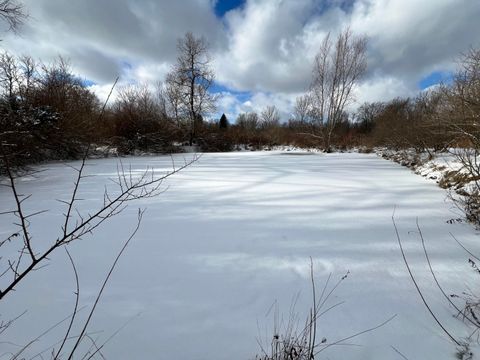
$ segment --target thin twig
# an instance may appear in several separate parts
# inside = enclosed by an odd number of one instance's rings
[[[422,300],[422,301],[429,312],[436,322],[444,332],[455,344],[459,346],[461,345],[459,341],[455,339],[455,338],[443,325],[435,314],[426,300],[412,272],[404,251],[401,240],[395,220],[394,215],[392,215],[392,220],[394,227],[397,239],[402,255],[405,264],[411,279],[414,284],[416,289]]]
[[[98,294],[96,298],[93,306],[90,312],[81,332],[68,357],[68,360],[71,360],[80,343],[81,342],[94,313],[102,294],[120,258],[128,245],[134,237],[138,231],[140,227],[144,211],[139,209],[138,214],[137,224],[134,230],[117,255],[106,277]]]
[[[54,360],[58,359],[65,344],[69,336],[75,320],[78,310],[80,294],[79,276],[74,262],[72,257],[67,248],[65,248],[66,253],[69,259],[73,269],[74,273],[76,286],[75,299],[75,303],[74,308],[69,325],[59,348],[58,349],[53,359]]]
[[[407,357],[396,348],[392,345],[391,344],[391,348],[399,355],[405,360],[410,360]]]
[[[366,333],[371,332],[380,328],[384,326],[393,320],[397,315],[398,314],[396,314],[391,317],[378,325],[375,326],[368,329],[363,330],[352,335],[348,336],[344,338],[328,344],[314,354],[317,355],[321,352],[332,346],[338,345],[344,342],[353,338],[355,338]]]

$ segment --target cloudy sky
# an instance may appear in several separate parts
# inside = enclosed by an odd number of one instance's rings
[[[127,0],[23,0],[30,17],[19,35],[4,33],[1,47],[14,53],[28,54],[47,62],[60,55],[68,58],[75,71],[103,98],[118,74],[122,83],[162,81],[176,59],[176,41],[188,31],[205,37],[210,45],[216,76],[215,91],[222,95],[219,104],[219,113],[224,112],[233,120],[240,111],[258,111],[267,105],[274,104],[279,108],[284,118],[289,116],[296,96],[302,93],[310,84],[312,61],[321,41],[327,33],[336,34],[349,25],[355,34],[366,35],[369,40],[368,49],[369,71],[357,91],[356,100],[358,104],[366,101],[387,100],[395,97],[412,95],[449,77],[454,70],[460,53],[480,45],[480,0]]]

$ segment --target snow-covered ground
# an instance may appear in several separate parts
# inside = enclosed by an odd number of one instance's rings
[[[328,343],[378,324],[396,314],[393,320],[381,328],[349,341],[347,345],[330,347],[320,358],[343,359],[402,359],[393,347],[410,359],[454,359],[455,348],[434,322],[421,302],[406,271],[398,246],[391,217],[393,212],[413,270],[433,309],[451,331],[465,337],[469,331],[452,313],[431,280],[416,231],[417,218],[424,234],[434,267],[443,286],[451,293],[475,288],[477,278],[467,263],[468,257],[449,236],[450,231],[472,251],[480,252],[479,237],[472,225],[446,222],[458,216],[441,188],[405,168],[371,154],[312,154],[272,152],[205,154],[197,163],[168,181],[168,190],[160,196],[136,202],[89,237],[69,247],[77,265],[81,284],[81,304],[90,305],[118,251],[135,225],[137,207],[147,208],[141,229],[123,256],[107,288],[90,329],[93,338],[106,339],[119,328],[128,323],[109,343],[103,352],[108,359],[252,359],[259,350],[257,338],[270,340],[275,303],[286,320],[295,297],[301,295],[295,306],[302,319],[310,303],[309,257],[313,258],[317,285],[320,289],[331,272],[334,281],[351,272],[328,303],[345,302],[321,318],[318,338],[326,337]],[[16,347],[5,342],[25,343],[70,313],[73,307],[74,278],[65,253],[61,250],[52,256],[49,266],[34,273],[1,303],[0,312],[3,321],[29,309],[0,339],[0,355]],[[75,174],[61,163],[41,166],[45,171],[19,181],[20,191],[33,194],[27,205],[30,211],[51,209],[32,220],[31,231],[38,244],[58,236],[64,208],[56,199],[67,199]],[[96,176],[86,178],[81,187],[81,211],[95,208],[102,200],[104,186],[116,173],[116,159],[99,159],[90,161],[86,171]],[[123,159],[135,172],[148,166],[166,170],[172,165],[170,157],[139,157]],[[56,330],[33,346],[29,354],[35,354],[53,344]],[[11,234],[12,218],[0,216],[0,238]],[[10,207],[12,201],[8,188],[0,189],[0,212]]]
[[[409,149],[400,151],[395,151],[387,149],[377,149],[376,154],[384,158],[389,159],[409,168],[417,174],[437,183],[441,187],[449,190],[452,198],[459,200],[459,208],[464,201],[462,200],[465,195],[474,196],[479,193],[479,182],[477,178],[479,159],[475,160],[475,152],[463,149],[450,149],[444,152],[418,153],[413,149]]]

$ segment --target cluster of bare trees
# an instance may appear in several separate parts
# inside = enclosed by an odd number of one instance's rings
[[[240,114],[229,131],[229,140],[234,145],[243,144],[257,147],[275,145],[293,145],[307,147],[320,147],[327,151],[331,151],[333,147],[352,145],[352,134],[354,126],[347,111],[347,107],[354,99],[353,93],[360,80],[365,73],[367,65],[366,56],[367,38],[355,36],[350,29],[346,29],[334,40],[330,35],[326,36],[320,47],[315,59],[312,71],[312,81],[308,92],[298,97],[295,104],[292,115],[287,122],[281,123],[278,110],[273,106],[268,106],[259,114],[253,112]]]
[[[480,50],[472,48],[460,58],[459,69],[450,82],[425,91],[412,98],[396,98],[387,102],[364,103],[354,112],[347,113],[347,105],[354,100],[353,93],[358,81],[365,72],[366,66],[365,52],[366,42],[365,38],[353,36],[347,29],[333,44],[329,36],[325,39],[315,60],[314,75],[309,92],[297,98],[289,125],[297,135],[302,134],[317,139],[315,143],[326,151],[336,148],[359,146],[373,147],[384,146],[395,149],[413,148],[419,152],[433,152],[445,150],[451,147],[468,148],[469,159],[464,157],[463,161],[473,163],[473,159],[477,157],[476,149],[480,148],[480,134],[478,127],[480,112],[479,106]],[[348,60],[343,57],[346,53]]]
[[[280,112],[274,105],[267,106],[258,113],[254,111],[240,113],[232,123],[223,115],[218,123],[204,124],[200,137],[203,145],[206,141],[206,148],[212,151],[225,151],[245,146],[251,149],[260,149],[266,147],[281,145],[293,145],[311,147],[318,145],[310,135],[306,136],[304,126],[292,119],[287,122],[282,122]],[[214,139],[221,140],[224,146],[213,147],[215,143]]]
[[[119,87],[117,100],[105,109],[101,105],[98,99],[82,79],[74,75],[67,61],[60,57],[52,64],[45,64],[27,56],[18,57],[5,52],[0,55],[0,141],[3,153],[16,154],[11,159],[12,165],[20,165],[46,159],[56,159],[77,158],[82,155],[86,146],[92,144],[113,146],[121,153],[130,153],[138,149],[155,152],[176,152],[175,144],[199,142],[203,127],[203,118],[214,110],[216,98],[210,92],[214,77],[206,40],[187,33],[178,43],[179,56],[164,84],[157,84],[156,90],[144,84]],[[21,7],[14,7],[11,2],[0,3],[0,15],[4,6],[9,16],[18,20],[11,25],[17,27],[22,18],[15,15],[15,11],[20,11]],[[100,113],[105,114],[99,119]]]
[[[157,83],[154,90],[146,84],[139,84],[118,88],[118,99],[108,111],[103,124],[103,138],[108,140],[122,152],[131,152],[136,149],[159,152],[175,152],[174,144],[188,143],[192,145],[199,142],[204,124],[203,118],[215,110],[216,97],[210,92],[214,77],[207,41],[188,32],[184,37],[178,40],[178,56],[177,61],[167,75],[164,83]]]
[[[206,39],[188,33],[178,41],[178,57],[164,83],[158,83],[155,89],[147,85],[134,85],[118,88],[118,97],[114,104],[103,109],[96,96],[88,88],[83,80],[74,75],[66,60],[60,58],[52,64],[43,64],[30,57],[17,57],[4,52],[0,57],[0,73],[1,95],[0,99],[1,123],[0,143],[4,152],[17,155],[12,160],[12,165],[20,165],[45,159],[74,158],[81,156],[85,147],[91,144],[112,146],[121,153],[131,153],[137,150],[156,152],[175,152],[180,144],[199,145],[206,151],[228,151],[239,145],[250,145],[256,148],[273,145],[290,144],[301,146],[321,146],[328,152],[333,146],[346,141],[342,136],[350,125],[345,108],[352,99],[352,91],[365,70],[365,39],[353,36],[350,30],[346,30],[334,41],[328,35],[321,46],[313,70],[313,81],[309,92],[298,99],[293,118],[286,123],[281,123],[279,111],[273,106],[268,106],[259,114],[253,113],[241,114],[232,126],[225,126],[225,118],[222,124],[203,120],[215,110],[217,97],[211,91],[215,77]],[[22,8],[12,1],[6,1],[3,9],[16,19],[11,25],[14,29],[23,18],[15,15]],[[99,121],[99,113],[105,114]],[[26,135],[20,138],[16,134]]]
[[[451,147],[467,148],[474,151],[480,147],[478,123],[480,115],[480,50],[473,48],[461,56],[458,70],[454,75],[450,82],[421,93],[413,98],[397,98],[387,102],[369,103],[363,104],[354,115],[353,122],[354,128],[362,134],[361,142],[366,145],[373,146],[388,146],[396,149],[413,148],[420,152],[445,150]]]
[[[348,139],[345,135],[351,127],[345,108],[352,99],[352,91],[366,69],[365,51],[366,39],[353,36],[349,29],[339,35],[335,42],[328,35],[320,47],[313,71],[313,81],[309,92],[298,99],[293,118],[286,123],[280,122],[280,112],[273,106],[268,106],[258,114],[253,112],[239,115],[236,123],[228,127],[219,123],[204,121],[205,117],[214,111],[217,98],[212,92],[214,77],[207,41],[188,33],[178,41],[178,57],[164,83],[158,83],[155,89],[147,85],[134,85],[118,88],[118,99],[104,110],[95,95],[88,88],[83,80],[74,75],[66,60],[60,58],[52,64],[43,64],[30,57],[17,57],[4,52],[0,57],[0,82],[1,86],[0,109],[2,113],[0,140],[4,152],[17,155],[11,160],[14,166],[46,159],[77,158],[89,144],[106,145],[116,148],[121,153],[131,153],[137,150],[156,152],[175,152],[181,144],[200,145],[204,151],[228,151],[239,145],[249,145],[256,147],[289,144],[300,146],[321,146],[327,151]],[[20,138],[14,134],[25,134]],[[99,113],[105,114],[100,120]]]
[[[140,150],[156,152],[173,152],[172,143],[177,140],[181,141],[181,134],[177,126],[168,116],[166,112],[166,106],[162,91],[161,85],[157,86],[157,90],[153,91],[146,85],[131,85],[119,87],[117,93],[117,99],[107,111],[102,124],[99,124],[99,128],[103,131],[99,143],[107,143],[117,149],[119,153],[131,153],[136,150]]]

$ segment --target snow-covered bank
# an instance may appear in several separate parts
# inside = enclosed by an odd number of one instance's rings
[[[466,173],[458,159],[451,153],[417,153],[414,149],[397,151],[388,149],[377,149],[376,153],[383,158],[393,161],[414,171],[415,173],[435,182],[440,185],[443,181],[447,181],[448,174],[454,171]],[[451,186],[443,186],[447,188]]]
[[[377,324],[397,313],[396,318],[381,329],[353,340],[357,346],[332,347],[325,352],[325,358],[394,360],[399,358],[392,345],[411,359],[453,359],[455,349],[427,313],[412,285],[401,258],[391,219],[395,206],[397,221],[412,267],[433,308],[453,332],[466,336],[467,332],[462,323],[452,317],[430,277],[415,230],[418,217],[440,280],[448,292],[460,292],[468,285],[474,287],[476,278],[469,268],[466,255],[447,234],[452,232],[474,251],[479,250],[478,237],[471,225],[446,223],[453,215],[445,191],[395,164],[382,160],[374,154],[322,154],[285,156],[285,152],[246,152],[238,153],[205,154],[198,163],[168,181],[168,191],[158,197],[143,200],[137,205],[148,208],[139,233],[121,260],[98,310],[91,331],[101,330],[100,337],[105,339],[126,322],[132,320],[107,346],[104,354],[111,359],[250,359],[259,351],[256,341],[260,328],[263,339],[273,324],[271,308],[276,301],[286,317],[296,293],[302,292],[296,307],[304,315],[310,301],[309,257],[313,257],[319,286],[331,272],[336,280],[350,270],[350,275],[331,299],[331,304],[346,301],[319,321],[319,336],[331,342]],[[25,309],[29,310],[1,340],[24,343],[70,313],[74,299],[73,275],[64,253],[60,251],[52,257],[50,266],[37,272],[1,305],[2,318],[11,318]],[[135,223],[136,207],[131,207],[96,232],[95,236],[70,246],[81,278],[81,302],[90,305],[107,269]],[[51,209],[33,220],[32,232],[39,242],[56,236],[60,230],[63,209],[56,199],[65,198],[72,188],[74,173],[61,164],[50,164],[35,178],[23,178],[19,190],[34,194],[28,205],[33,210]],[[88,172],[96,176],[86,178],[80,192],[82,210],[91,209],[102,200],[103,188],[116,173],[117,162],[113,159],[100,159],[89,162]],[[124,164],[139,172],[148,165],[160,170],[171,167],[171,157],[124,158]],[[0,188],[0,212],[10,207],[12,200],[7,188]],[[10,232],[12,219],[4,215],[0,219],[0,238]],[[32,355],[52,343],[53,333],[32,348]],[[16,348],[1,342],[2,353]],[[175,156],[178,162],[186,155]]]
[[[469,155],[468,150],[456,149],[452,149],[448,152],[438,153],[417,153],[414,149],[408,150],[397,151],[385,149],[379,149],[376,153],[383,158],[391,160],[409,168],[415,173],[435,182],[443,189],[447,189],[451,198],[456,204],[459,209],[458,215],[461,216],[455,220],[461,220],[465,213],[467,218],[473,223],[479,225],[480,216],[479,191],[478,161],[473,153]]]

